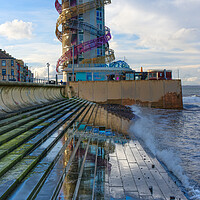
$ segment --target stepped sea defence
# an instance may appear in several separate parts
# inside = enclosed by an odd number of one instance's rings
[[[131,198],[135,199],[139,198],[168,199],[173,198],[186,199],[180,190],[173,182],[164,169],[155,157],[145,151],[137,140],[129,137],[124,128],[127,127],[130,116],[125,116],[124,122],[120,126],[121,119],[119,113],[113,113],[111,107],[107,107],[109,113],[102,107],[92,102],[76,98],[60,100],[31,111],[26,111],[18,115],[9,116],[5,119],[0,120],[1,131],[0,136],[0,199],[53,199],[57,198],[66,199],[75,199],[79,198],[94,199],[118,198],[123,199]]]

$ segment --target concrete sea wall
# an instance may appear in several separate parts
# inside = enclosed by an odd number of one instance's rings
[[[182,88],[180,80],[139,80],[137,81],[92,81],[94,82],[89,81],[69,82],[66,87],[66,93],[69,97],[73,96],[77,96],[81,98],[89,100],[94,102],[106,104],[106,103],[113,104],[131,105],[135,104],[154,108],[175,109],[183,109],[182,96]]]
[[[112,129],[112,131],[114,131],[118,133],[122,133],[123,134],[128,135],[129,131],[128,133],[131,123],[130,125],[131,120],[127,119],[128,118],[117,116],[117,115],[107,111],[106,109],[100,106],[96,106],[93,112],[93,114],[91,109],[88,114],[84,119],[83,122],[87,123],[89,118],[90,118],[90,122],[92,122],[93,126],[100,127],[104,127],[107,129]],[[85,114],[85,111],[81,116],[82,118]],[[92,113],[92,115],[90,114]],[[90,116],[91,115],[91,118]]]
[[[63,86],[46,85],[38,84],[27,83],[7,82],[0,82],[0,114],[3,114],[19,110],[33,106],[34,106],[53,101],[63,98],[64,92],[65,91]]]

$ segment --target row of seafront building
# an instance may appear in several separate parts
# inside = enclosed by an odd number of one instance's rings
[[[29,70],[27,65],[26,64],[25,65],[23,60],[17,59],[8,54],[5,50],[0,49],[0,81],[8,81],[27,82],[33,82],[33,73]]]
[[[75,64],[74,66],[70,64],[70,65],[63,70],[63,79],[67,81],[65,82],[76,81],[109,81],[130,80],[171,80],[172,78],[172,72],[173,71],[164,69],[156,70],[148,70],[147,72],[143,72],[143,68],[141,66],[141,71],[137,72],[130,67],[125,61],[118,61],[110,64]]]

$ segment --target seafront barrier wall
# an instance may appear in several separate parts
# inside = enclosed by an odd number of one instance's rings
[[[65,87],[63,86],[46,85],[40,84],[27,83],[11,82],[0,82],[0,115],[27,108],[35,106],[46,103],[49,103],[56,100],[62,99],[65,91]]]
[[[63,98],[63,96],[68,97],[76,96],[91,101],[102,104],[111,104],[132,105],[136,104],[138,105],[156,108],[178,109],[182,109],[183,105],[182,100],[182,89],[180,80],[153,80],[151,81],[94,81],[90,82],[88,81],[70,82],[65,86],[61,86],[38,84],[29,83],[7,82],[0,82],[0,115],[23,109],[58,100]]]
[[[182,95],[182,91],[181,80],[138,80],[136,81],[87,81],[71,82],[67,83],[66,88],[66,93],[68,97],[75,96],[92,101],[98,103],[105,104],[109,103],[110,104],[133,105],[136,104],[142,106],[150,107],[154,108],[175,109],[183,109]]]
[[[87,123],[89,118],[91,122],[93,122],[93,127],[104,127],[107,129],[112,129],[112,131],[119,133],[121,133],[127,135],[129,134],[129,130],[131,123],[131,119],[127,119],[126,117],[118,116],[114,113],[107,111],[104,107],[98,106],[96,106],[94,110],[91,109],[88,114],[84,119],[83,122],[86,123]],[[82,118],[85,114],[85,112],[84,111],[83,114],[81,116]],[[96,114],[92,114],[92,112],[94,113]]]

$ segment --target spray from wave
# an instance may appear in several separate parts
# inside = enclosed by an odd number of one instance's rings
[[[183,97],[183,104],[185,109],[188,110],[200,110],[200,96],[196,95],[191,95],[193,96],[187,96]]]
[[[136,123],[133,124],[130,128],[130,132],[139,139],[143,141],[146,146],[153,154],[155,156],[165,164],[169,171],[171,171],[182,183],[184,187],[188,190],[188,194],[193,197],[190,199],[198,200],[200,199],[200,195],[198,194],[199,190],[195,190],[194,187],[190,187],[189,179],[184,173],[184,171],[180,164],[181,160],[177,157],[176,153],[171,150],[166,149],[160,150],[157,145],[156,142],[155,132],[154,128],[158,124],[156,124],[155,120],[159,120],[150,115],[145,115],[142,113],[140,108],[136,106],[131,107],[135,115],[139,117]],[[164,132],[163,135],[165,134]]]

